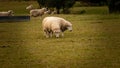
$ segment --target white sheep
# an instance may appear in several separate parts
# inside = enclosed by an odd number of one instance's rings
[[[62,18],[58,17],[45,17],[42,22],[43,31],[44,31],[46,38],[52,37],[53,33],[56,37],[58,37],[60,36],[60,32],[62,36],[64,36],[63,32],[66,30],[72,31],[72,24],[68,21]]]
[[[57,10],[56,12],[55,10],[51,12],[52,16],[54,14],[57,14]]]
[[[0,12],[0,16],[14,16],[14,12],[11,10],[10,10],[6,12]]]
[[[46,10],[47,12],[47,9],[45,8],[41,8],[43,9],[34,9],[30,10],[30,16],[37,17],[38,16],[42,16],[43,15]]]
[[[48,10],[43,13],[45,14],[51,14],[51,10]]]
[[[32,4],[26,7],[27,10],[31,10],[34,9]]]

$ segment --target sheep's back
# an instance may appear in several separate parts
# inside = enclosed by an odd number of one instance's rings
[[[0,12],[0,16],[8,16],[8,12]]]
[[[49,17],[45,17],[47,18],[44,18],[43,23],[42,23],[44,28],[48,28],[52,29],[56,28],[60,28],[60,22],[59,24],[60,20]]]

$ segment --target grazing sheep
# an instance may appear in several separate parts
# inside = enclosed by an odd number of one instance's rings
[[[49,11],[45,11],[44,14],[51,14],[51,10],[47,10]]]
[[[62,18],[58,17],[45,17],[42,22],[43,31],[44,31],[46,38],[52,37],[52,36],[54,33],[56,37],[59,37],[60,36],[60,32],[62,36],[64,36],[63,32],[66,30],[72,31],[72,24],[68,21]]]
[[[29,5],[29,6],[25,8],[28,10],[32,10],[33,9],[33,5]]]
[[[11,10],[10,10],[6,12],[0,12],[0,16],[14,16],[14,12]]]
[[[57,10],[56,12],[55,10],[50,13],[52,14],[57,14]]]
[[[41,8],[43,9],[34,9],[30,10],[30,16],[37,17],[38,16],[42,16],[43,15],[46,10],[47,12],[47,9],[45,8]]]

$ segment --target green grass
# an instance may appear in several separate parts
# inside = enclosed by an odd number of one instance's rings
[[[120,15],[112,15],[105,14],[103,15],[99,14],[95,14],[75,15],[71,14],[67,15],[62,14],[58,15],[53,15],[56,16],[62,17],[70,21],[73,25],[73,32],[65,31],[65,36],[60,38],[54,38],[56,37],[50,38],[44,38],[41,23],[42,19],[46,16],[41,17],[31,18],[31,20],[27,22],[10,22],[0,23],[0,68],[119,68],[120,66],[120,29]],[[18,14],[20,13],[22,12],[18,12]],[[88,9],[90,8],[89,6]]]
[[[100,7],[74,7],[70,9],[72,14],[103,14],[101,15],[105,14],[108,14],[108,7],[107,6],[104,6]],[[82,12],[83,11],[85,12]]]
[[[35,7],[33,8],[39,8],[38,3],[34,1],[29,1],[31,2],[27,1],[29,2],[25,1],[27,2],[19,1],[11,1],[7,2],[2,2],[0,3],[0,7],[3,7],[1,8],[0,9],[0,11],[4,11],[13,10],[15,15],[28,15],[29,13],[28,9],[27,11],[26,8],[27,6],[31,4]]]

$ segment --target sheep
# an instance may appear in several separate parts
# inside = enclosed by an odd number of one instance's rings
[[[31,10],[34,9],[32,4],[26,7],[27,10]]]
[[[14,12],[11,10],[10,10],[6,12],[0,12],[0,16],[14,16]]]
[[[41,8],[43,9],[34,9],[30,10],[30,16],[37,17],[38,16],[42,16],[43,15],[46,10],[47,12],[47,9],[45,8]]]
[[[56,12],[55,10],[51,12],[52,16],[54,14],[57,14],[57,10]]]
[[[50,16],[52,17],[45,17],[42,22],[42,25],[44,33],[46,37],[47,38],[52,37],[53,33],[57,38],[60,37],[60,33],[62,37],[64,36],[63,32],[66,30],[72,31],[72,24],[68,21],[62,18],[58,17],[54,17]]]
[[[51,14],[51,10],[48,10],[43,13],[45,14]]]

